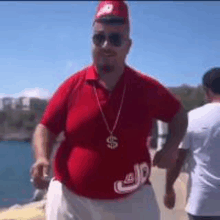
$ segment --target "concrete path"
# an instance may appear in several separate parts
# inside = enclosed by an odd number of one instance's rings
[[[172,210],[168,209],[164,206],[163,199],[164,194],[165,190],[165,170],[156,168],[153,167],[150,179],[153,185],[153,187],[155,191],[161,212],[161,220],[188,220],[187,214],[186,214],[184,210],[186,202],[186,187],[188,176],[186,173],[181,173],[174,186],[176,194],[176,202],[175,206]],[[151,152],[152,158],[155,152]]]
[[[163,200],[164,193],[165,191],[165,171],[161,169],[153,168],[151,177],[151,181],[157,197],[157,201],[158,201],[161,212],[161,220],[188,220],[187,216],[184,210],[186,198],[186,189],[187,175],[185,174],[181,174],[174,187],[175,188],[176,196],[176,202],[175,207],[171,210],[167,209],[164,205]]]

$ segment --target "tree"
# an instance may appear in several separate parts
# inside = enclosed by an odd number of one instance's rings
[[[4,124],[4,123],[6,120],[7,119],[7,115],[5,111],[0,111],[0,124]]]

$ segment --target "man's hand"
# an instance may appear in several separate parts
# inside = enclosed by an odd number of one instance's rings
[[[168,192],[167,190],[164,196],[164,203],[165,207],[167,207],[169,209],[173,209],[175,205],[176,197],[176,196],[175,192],[173,188],[171,188]]]
[[[45,158],[39,158],[34,164],[31,168],[30,172],[31,174],[32,179],[31,180],[35,188],[42,189],[47,189],[49,185],[49,176],[50,162]]]
[[[177,157],[177,153],[178,149],[174,150],[171,148],[165,149],[164,147],[164,149],[157,151],[154,157],[153,162],[153,166],[157,166],[159,168],[167,168],[165,169],[172,167],[172,166],[176,161]]]
[[[35,130],[33,137],[33,146],[35,155],[35,159],[36,161],[33,166],[32,166],[30,171],[31,175],[31,181],[36,188],[40,189],[44,189],[48,188],[49,184],[49,178],[50,160],[53,147],[53,144],[56,138],[56,135],[51,132],[48,128],[41,124],[38,124]]]

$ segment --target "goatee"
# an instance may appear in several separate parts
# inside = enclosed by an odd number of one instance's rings
[[[98,68],[101,73],[104,74],[109,73],[114,71],[114,66],[110,65],[100,65]]]

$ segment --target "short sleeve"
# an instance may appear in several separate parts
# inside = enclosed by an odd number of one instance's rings
[[[41,119],[40,124],[42,124],[47,127],[50,131],[56,135],[58,135],[61,131],[65,130],[66,119],[68,102],[69,93],[71,92],[73,85],[73,81],[70,77],[70,79],[68,79],[64,82],[61,85],[56,91],[53,95],[49,102],[43,115]]]
[[[180,109],[182,108],[182,103],[176,98],[174,94],[172,94],[170,90],[158,82],[156,80],[154,83],[154,87],[152,92],[152,96],[153,108],[154,109],[153,114],[156,119],[169,123]]]

